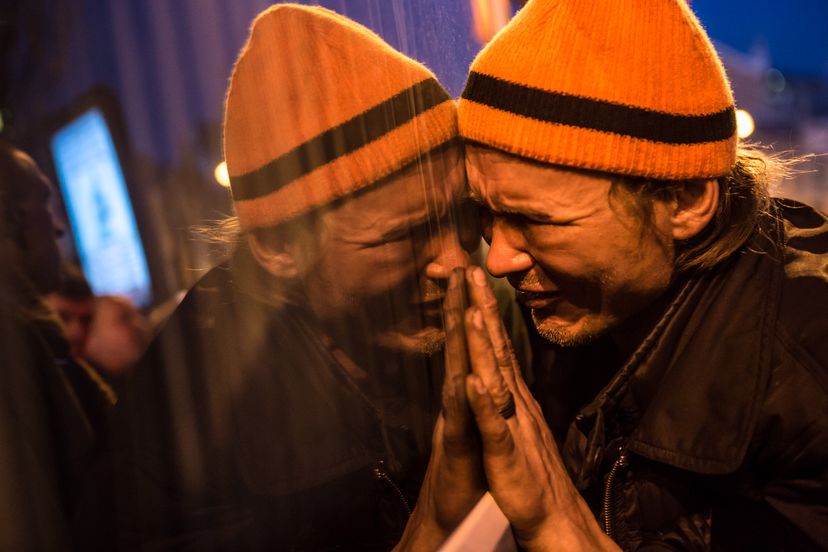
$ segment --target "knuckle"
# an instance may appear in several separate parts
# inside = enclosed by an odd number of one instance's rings
[[[509,345],[506,341],[499,339],[495,345],[495,353],[498,361],[500,365],[511,365],[512,357],[511,347]]]
[[[513,396],[507,384],[502,378],[498,378],[498,381],[495,387],[492,391],[492,396],[496,404],[500,406],[513,400]]]
[[[511,437],[511,435],[507,428],[504,427],[498,431],[490,433],[487,440],[489,446],[487,447],[490,452],[500,454],[511,454],[514,450],[514,443]]]
[[[498,311],[498,305],[497,300],[495,296],[490,294],[486,294],[483,298],[481,302],[481,306],[486,310],[493,311]]]

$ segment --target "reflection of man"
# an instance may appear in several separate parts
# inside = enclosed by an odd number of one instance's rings
[[[402,531],[422,475],[431,422],[430,398],[433,385],[427,355],[443,343],[440,305],[449,271],[467,262],[452,221],[456,199],[464,193],[464,162],[456,143],[455,104],[427,69],[396,52],[366,29],[325,9],[284,5],[272,7],[257,18],[231,77],[225,113],[225,150],[242,237],[233,259],[208,273],[189,293],[148,351],[125,394],[108,458],[114,473],[116,500],[96,513],[92,494],[79,528],[87,541],[115,536],[128,544],[228,549],[390,549]],[[103,535],[97,518],[108,512],[117,513],[116,535]]]
[[[459,106],[460,132],[471,143],[466,155],[470,187],[485,208],[484,233],[491,246],[486,265],[494,276],[507,277],[555,352],[554,361],[541,369],[535,391],[551,434],[499,343],[496,326],[485,319],[489,337],[480,339],[482,300],[466,320],[473,375],[466,388],[482,437],[484,465],[489,488],[526,549],[813,549],[828,542],[828,394],[825,253],[828,249],[828,220],[805,205],[767,198],[768,175],[775,163],[737,145],[733,99],[716,53],[684,1],[531,1],[475,60]]]
[[[57,288],[60,257],[55,239],[60,230],[52,216],[49,201],[51,185],[29,156],[4,142],[0,142],[0,303],[0,459],[0,550],[63,549],[67,546],[69,516],[78,478],[85,468],[95,434],[96,414],[102,414],[112,398],[72,358],[59,326],[41,300],[41,295]]]

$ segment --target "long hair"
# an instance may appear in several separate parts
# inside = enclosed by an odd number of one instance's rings
[[[705,229],[692,239],[676,243],[675,269],[677,273],[693,270],[706,270],[716,266],[744,246],[754,232],[761,229],[760,221],[765,217],[772,217],[770,189],[772,185],[795,172],[795,167],[802,159],[779,154],[770,154],[756,146],[744,145],[739,147],[735,164],[727,174],[718,178],[719,194],[717,211]],[[645,230],[652,227],[654,201],[669,201],[686,182],[678,181],[663,181],[633,177],[614,178],[609,197],[620,199],[625,194],[633,200],[624,202],[626,206],[634,210]]]

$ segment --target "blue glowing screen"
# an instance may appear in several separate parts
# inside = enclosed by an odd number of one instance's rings
[[[61,189],[67,209],[81,265],[95,295],[109,294],[127,296],[140,306],[147,306],[151,300],[151,282],[146,259],[124,177],[113,141],[103,114],[94,107],[60,129],[52,137],[51,148]]]

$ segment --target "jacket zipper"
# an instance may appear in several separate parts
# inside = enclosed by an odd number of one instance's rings
[[[622,445],[619,449],[619,455],[612,467],[608,475],[604,490],[603,512],[604,524],[604,531],[610,538],[614,539],[614,535],[615,529],[613,525],[614,517],[613,487],[618,471],[627,466],[627,459],[626,452]]]
[[[411,512],[410,505],[401,491],[385,470],[384,465],[384,461],[379,460],[376,467],[373,470],[373,474],[376,479],[386,482],[393,490],[400,500],[406,511],[410,516]]]

